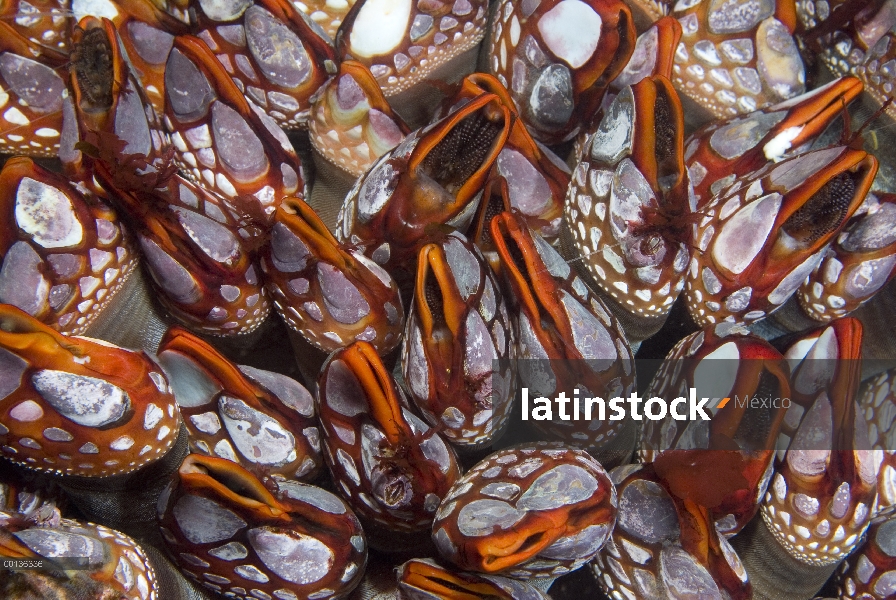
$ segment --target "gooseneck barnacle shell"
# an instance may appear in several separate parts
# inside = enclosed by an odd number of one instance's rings
[[[18,464],[46,472],[91,477],[103,477],[128,473],[158,460],[173,447],[180,425],[180,416],[166,378],[159,367],[144,352],[132,351],[87,338],[67,338],[12,306],[0,304],[0,350],[3,386],[0,404],[0,449],[4,457]]]

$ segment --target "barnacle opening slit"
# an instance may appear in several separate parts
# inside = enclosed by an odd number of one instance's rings
[[[433,594],[452,600],[474,600],[495,598],[494,590],[485,584],[475,584],[465,583],[458,579],[453,581],[443,578],[449,574],[445,573],[440,576],[413,573],[405,578],[405,582]]]
[[[77,89],[80,93],[79,104],[81,109],[88,112],[103,112],[109,110],[113,104],[113,87],[114,83],[113,56],[113,51],[105,29],[101,27],[94,27],[85,31],[79,43],[74,46],[72,53],[72,67],[74,71]]]
[[[357,378],[367,398],[374,417],[392,444],[398,444],[413,437],[401,413],[401,407],[391,378],[372,346],[365,342],[356,342],[345,351],[343,358],[352,372]]]
[[[532,282],[529,266],[525,258],[525,254],[515,238],[513,229],[511,225],[513,217],[509,213],[505,213],[494,219],[491,226],[493,236],[496,241],[501,257],[501,262],[505,264],[508,277],[516,280],[515,288],[519,289],[520,295],[516,300],[526,305],[531,312],[539,316],[539,324],[544,323],[547,316],[541,304],[536,297],[538,287]]]
[[[218,459],[191,454],[184,461],[179,470],[180,476],[193,475],[202,476],[219,485],[239,498],[262,504],[269,505],[271,498],[263,489],[259,489],[260,483],[246,471],[228,460]]]
[[[483,558],[481,566],[486,572],[497,572],[519,564],[535,556],[554,542],[556,536],[546,535],[553,528],[551,523],[542,521],[541,523],[533,523],[533,527],[543,526],[543,530],[532,533],[524,538],[515,532],[501,536],[496,536],[485,543],[483,550]]]
[[[456,195],[468,180],[486,164],[486,160],[493,152],[496,142],[501,138],[500,134],[505,127],[504,119],[497,121],[490,117],[484,109],[480,109],[467,116],[447,132],[443,138],[431,149],[421,163],[418,173],[426,176],[432,179],[452,195]]]
[[[447,328],[447,322],[444,313],[444,300],[439,282],[430,270],[424,271],[423,280],[424,303],[428,309],[428,314],[431,319],[431,326],[434,339],[438,340],[445,333],[443,328]]]
[[[471,238],[481,250],[486,250],[495,247],[490,225],[493,219],[503,212],[510,210],[507,183],[505,179],[500,176],[489,181],[482,197],[478,213],[474,221],[474,225],[471,229]]]

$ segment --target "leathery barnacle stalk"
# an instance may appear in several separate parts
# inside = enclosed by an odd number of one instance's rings
[[[185,575],[208,589],[239,598],[274,596],[287,599],[315,597],[344,598],[359,584],[366,563],[367,549],[364,533],[354,513],[341,499],[319,487],[293,482],[284,482],[270,491],[254,476],[232,461],[193,454],[186,457],[159,500],[158,517],[162,536],[169,551]]]
[[[298,198],[286,198],[277,210],[269,244],[263,248],[260,263],[267,287],[279,314],[291,329],[319,349],[329,353],[359,340],[370,343],[381,356],[387,354],[399,344],[404,317],[404,311],[397,284],[385,270],[358,251],[338,242],[311,207]]]
[[[50,473],[98,478],[129,473],[160,459],[173,447],[180,425],[180,416],[168,383],[160,368],[144,354],[86,338],[65,337],[11,305],[0,305],[0,353],[2,360],[3,398],[0,402],[0,453],[14,463]]]
[[[359,179],[346,197],[337,223],[337,238],[363,248],[366,255],[389,270],[407,269],[421,247],[452,229],[465,230],[472,220],[478,204],[478,197],[509,135],[513,123],[511,113],[494,94],[482,94],[461,105],[439,121],[409,134],[395,149],[383,155],[367,173]]]
[[[504,297],[481,252],[456,231],[437,244],[428,244],[419,252],[412,308],[407,322],[401,358],[401,368],[406,386],[413,402],[430,425],[443,427],[441,433],[456,446],[483,446],[500,437],[509,418],[516,389],[514,363],[515,340]]]
[[[332,354],[322,369],[318,385],[317,409],[321,420],[325,459],[339,492],[359,515],[371,536],[383,536],[382,540],[373,539],[372,543],[394,547],[396,534],[418,533],[429,528],[441,500],[461,473],[454,453],[433,427],[428,426],[410,411],[404,393],[385,368],[372,346],[365,342],[356,342],[350,346]]]
[[[664,471],[665,464],[658,467],[658,472],[669,477],[671,489],[681,497],[700,494],[716,531],[728,537],[737,533],[755,516],[772,476],[775,445],[786,410],[779,399],[791,397],[788,365],[783,356],[767,342],[734,324],[721,323],[685,337],[671,351],[655,376],[645,396],[667,398],[686,395],[691,387],[702,397],[731,399],[723,408],[707,408],[712,420],[677,421],[670,418],[659,421],[645,420],[640,440],[639,454],[642,462],[653,462],[669,451],[688,451],[691,459],[685,469]],[[753,407],[750,403],[753,398],[761,400],[763,405]]]
[[[622,323],[630,340],[639,341],[654,334],[662,326],[675,299],[682,288],[689,257],[692,229],[689,217],[691,200],[688,176],[683,160],[684,121],[679,98],[668,79],[659,76],[646,78],[619,93],[604,114],[603,118],[579,156],[568,191],[565,207],[565,225],[561,239],[565,252],[592,286],[601,293]]]
[[[290,480],[313,481],[324,464],[320,451],[320,439],[313,399],[310,393],[296,381],[278,373],[232,363],[206,342],[175,326],[167,332],[159,347],[158,360],[168,376],[188,432],[191,451],[236,462],[261,479],[271,477],[279,482]]]
[[[617,491],[602,466],[587,453],[559,443],[538,442],[519,445],[496,452],[479,463],[456,482],[439,507],[432,529],[432,537],[442,557],[463,569],[488,574],[499,574],[519,579],[543,579],[559,576],[579,568],[594,557],[607,540],[616,522],[617,512]]]
[[[532,395],[550,397],[562,392],[571,395],[576,388],[582,395],[609,398],[628,395],[636,386],[633,355],[618,320],[551,246],[528,227],[520,216],[505,212],[491,220],[491,234],[501,263],[500,270],[505,280],[511,301],[511,317],[516,343],[520,386],[528,387]],[[633,420],[609,421],[580,419],[577,411],[570,420],[558,415],[554,420],[534,422],[536,426],[551,437],[590,451],[603,463],[610,464],[627,458],[634,447],[636,432]]]

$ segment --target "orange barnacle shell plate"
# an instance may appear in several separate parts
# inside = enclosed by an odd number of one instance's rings
[[[210,345],[179,327],[170,328],[160,343],[158,358],[168,375],[189,434],[191,448],[194,452],[230,459],[260,477],[269,476],[281,481],[291,479],[312,480],[322,466],[317,424],[312,395],[297,382],[283,375],[230,362]]]
[[[161,532],[167,547],[184,574],[207,588],[234,596],[260,598],[273,597],[284,599],[345,596],[359,583],[366,563],[367,549],[364,533],[356,517],[343,501],[324,489],[296,482],[283,482],[270,491],[248,471],[228,460],[192,454],[185,458],[173,480],[159,498],[158,513]]]
[[[616,490],[602,466],[585,452],[557,443],[538,442],[512,447],[495,453],[479,463],[454,485],[439,507],[432,529],[434,541],[442,556],[463,569],[502,574],[521,579],[550,577],[575,570],[594,557],[606,541],[616,522],[617,505]]]
[[[6,458],[27,467],[50,472],[91,477],[103,477],[131,472],[160,458],[173,446],[180,424],[180,416],[166,379],[159,368],[142,352],[135,352],[95,340],[65,337],[10,305],[0,305],[0,433],[0,451]]]
[[[0,270],[0,302],[12,304],[64,334],[84,334],[110,304],[131,276],[138,261],[128,233],[121,226],[116,212],[89,194],[83,194],[63,177],[39,167],[28,158],[16,157],[8,160],[0,174],[0,219],[3,223],[0,233],[0,254],[3,258]]]
[[[340,493],[368,524],[397,533],[419,532],[429,527],[438,504],[459,476],[460,470],[454,453],[437,432],[410,411],[404,394],[371,346],[365,342],[357,342],[332,354],[322,369],[318,385],[318,410],[321,420],[325,459]]]

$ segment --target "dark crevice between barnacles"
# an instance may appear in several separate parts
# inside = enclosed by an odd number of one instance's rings
[[[500,193],[492,193],[486,200],[486,204],[482,221],[482,225],[479,234],[478,244],[480,248],[490,249],[494,247],[494,240],[492,236],[490,224],[495,217],[506,210],[504,199]]]
[[[113,100],[112,88],[114,83],[113,62],[113,54],[110,42],[103,28],[93,28],[86,31],[72,52],[72,64],[81,94],[80,103],[80,108],[85,111],[94,112],[103,112],[112,108]]]
[[[790,236],[805,246],[809,246],[840,227],[846,217],[856,191],[856,183],[852,174],[845,172],[834,177],[790,216],[782,226],[782,230]]]
[[[500,132],[503,125],[488,118],[484,111],[480,110],[463,119],[446,134],[427,155],[420,166],[422,170],[446,189],[450,194],[455,194],[482,165]]]

